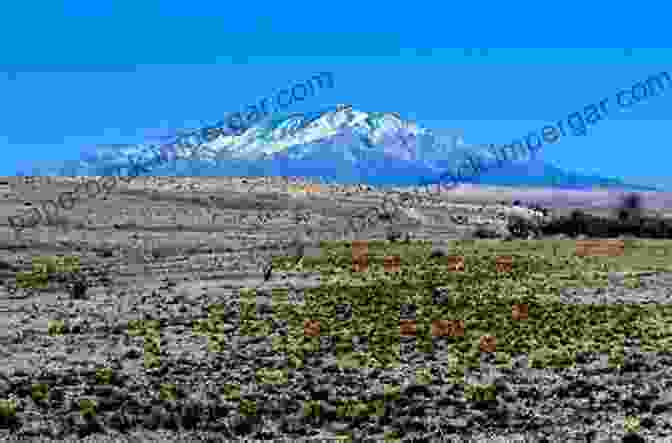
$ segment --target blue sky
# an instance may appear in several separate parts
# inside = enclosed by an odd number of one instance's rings
[[[414,2],[411,7],[379,2],[291,2],[264,3],[123,1],[52,1],[38,7],[28,3],[4,7],[0,35],[5,43],[0,71],[1,116],[0,146],[4,155],[0,174],[13,175],[20,169],[30,174],[35,161],[77,159],[81,150],[97,144],[139,142],[146,136],[215,121],[324,70],[334,73],[334,86],[288,108],[288,113],[316,110],[342,103],[352,104],[359,111],[394,111],[438,132],[463,130],[466,143],[506,143],[608,97],[613,101],[617,92],[662,71],[672,72],[672,50],[663,48],[658,29],[666,29],[664,10],[637,16],[627,11],[608,10],[584,2],[577,6],[520,8],[498,5],[464,5],[436,6],[435,2]],[[668,141],[672,111],[672,86],[668,92],[640,103],[625,112],[614,112],[590,129],[586,137],[567,136],[541,150],[541,157],[563,168],[672,187],[671,158]]]

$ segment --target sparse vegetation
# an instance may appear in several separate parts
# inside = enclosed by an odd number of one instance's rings
[[[615,238],[623,236],[632,236],[641,238],[664,239],[672,239],[672,220],[663,219],[658,216],[648,217],[643,215],[642,198],[636,194],[629,194],[623,198],[620,206],[614,209],[612,218],[595,216],[586,213],[580,210],[574,210],[568,217],[558,217],[548,222],[541,224],[540,231],[545,235],[564,234],[570,237],[575,237],[582,235],[593,238]]]
[[[100,368],[96,370],[96,382],[99,384],[110,384],[112,379],[112,370],[109,368]]]
[[[645,306],[597,306],[561,305],[557,297],[560,289],[568,286],[594,287],[606,284],[606,274],[621,270],[636,280],[636,270],[653,268],[671,269],[664,259],[643,264],[644,250],[637,254],[640,263],[627,257],[638,248],[646,248],[648,243],[629,244],[624,257],[580,257],[576,255],[574,242],[545,240],[488,244],[455,242],[451,249],[452,255],[464,257],[464,271],[455,272],[450,270],[448,257],[430,257],[431,248],[424,243],[402,244],[368,243],[368,269],[364,272],[353,272],[349,264],[352,260],[352,252],[346,244],[323,244],[323,255],[302,265],[323,274],[324,282],[320,288],[307,292],[305,307],[293,312],[283,312],[287,319],[296,321],[295,329],[303,331],[303,319],[310,318],[319,324],[320,335],[361,335],[369,337],[369,352],[355,355],[349,352],[341,356],[342,363],[386,366],[393,362],[397,347],[392,344],[399,338],[399,309],[402,303],[413,303],[424,314],[417,319],[416,326],[422,346],[431,347],[428,331],[432,330],[432,322],[442,319],[465,319],[469,326],[461,337],[454,339],[454,345],[466,359],[465,364],[478,365],[479,346],[474,347],[486,330],[497,339],[497,352],[508,356],[513,352],[530,352],[537,366],[567,365],[567,356],[586,347],[610,351],[624,335],[638,335],[651,346],[655,346],[655,338],[648,333],[664,326],[651,323],[661,321],[663,316],[649,316]],[[346,301],[353,307],[353,314],[347,330],[341,330],[333,318],[334,303]],[[400,273],[384,273],[383,258],[389,254],[405,257]],[[536,312],[535,317],[525,321],[525,326],[511,319],[512,305],[526,305],[530,312]],[[512,256],[511,270],[504,275],[494,263],[498,255]],[[296,337],[297,342],[289,341],[286,349],[301,361],[303,337]],[[436,306],[434,289],[441,287],[451,295],[448,304]],[[275,262],[277,270],[288,270],[293,263],[278,257]],[[597,318],[610,319],[607,323],[595,322]],[[659,306],[661,315],[668,311]]]
[[[44,401],[48,398],[48,385],[41,383],[39,384],[33,384],[32,389],[31,396],[33,400],[37,403]]]
[[[83,418],[92,418],[96,416],[97,410],[97,405],[95,400],[89,399],[81,399],[79,403],[80,407],[80,412]]]
[[[80,268],[79,257],[73,256],[39,256],[33,258],[33,267],[41,265],[46,266],[46,270],[47,274],[52,275],[58,273],[66,273],[79,272]]]
[[[320,287],[297,291],[306,300],[296,304],[288,290],[274,288],[271,292],[274,320],[259,318],[262,290],[240,290],[239,324],[233,323],[229,300],[207,306],[207,314],[180,329],[183,338],[190,333],[207,337],[207,352],[224,353],[232,346],[228,333],[233,329],[246,342],[268,338],[277,323],[287,324],[288,334],[271,337],[273,351],[283,354],[283,368],[255,367],[256,383],[269,390],[286,386],[295,369],[312,365],[309,355],[320,349],[324,337],[335,337],[335,356],[339,369],[399,368],[401,335],[417,336],[416,349],[431,353],[434,337],[445,337],[450,347],[445,368],[455,384],[464,385],[464,399],[469,408],[494,407],[503,394],[517,397],[494,384],[467,383],[464,369],[478,367],[483,354],[496,352],[498,366],[508,366],[513,354],[526,353],[533,368],[563,368],[575,365],[578,352],[609,352],[609,366],[624,366],[620,353],[624,337],[640,336],[643,351],[665,350],[672,312],[663,305],[588,306],[560,304],[559,290],[569,287],[605,287],[609,273],[624,272],[625,281],[637,287],[639,271],[670,270],[671,242],[644,240],[640,238],[672,238],[672,228],[664,219],[642,216],[640,202],[625,201],[611,218],[591,216],[580,211],[542,224],[521,216],[509,216],[509,236],[495,225],[477,227],[475,237],[487,239],[516,238],[507,243],[491,241],[455,241],[441,248],[412,240],[410,232],[388,228],[385,241],[367,241],[366,266],[352,268],[354,247],[350,242],[323,242],[318,255],[306,252],[306,242],[298,243],[293,257],[279,257],[262,267],[263,281],[281,282],[288,270],[320,274]],[[163,365],[160,359],[164,317],[160,320],[130,320],[127,335],[144,338],[142,344],[124,355],[130,359],[141,358],[150,374],[147,389],[120,396],[132,411],[136,397],[152,392],[152,428],[189,429],[212,425],[206,422],[213,415],[235,410],[246,418],[237,426],[244,429],[256,416],[266,414],[267,403],[241,396],[241,386],[220,384],[216,405],[209,405],[209,400],[185,399],[183,388],[167,382],[183,383],[180,377],[159,380],[157,374],[172,376],[165,346]],[[305,408],[316,424],[324,424],[322,416],[333,415],[360,422],[367,416],[379,416],[404,402],[410,403],[407,386],[386,385],[382,399],[342,399],[328,403],[306,399]],[[107,417],[120,380],[109,367],[95,370],[95,386],[80,395],[99,394],[100,413],[95,400],[82,400],[79,418],[75,397],[74,414],[80,435],[101,431],[97,421]],[[85,299],[88,285],[100,284],[94,278],[62,260],[35,259],[32,272],[22,274],[21,281],[30,285],[50,283],[52,276],[67,275],[72,306],[89,305],[72,301]],[[625,240],[625,254],[609,257],[578,256],[575,240],[538,240],[540,234],[552,232],[573,236],[616,237],[626,232],[641,239]],[[20,418],[30,397],[41,408],[59,398],[58,381],[37,384],[25,383],[18,388],[26,399],[18,399]],[[89,333],[93,327],[82,322],[75,329],[61,320],[48,320],[49,342],[65,342],[68,334]],[[16,405],[11,399],[0,400],[0,427],[17,426]],[[437,374],[424,367],[409,373],[410,390],[431,385]],[[139,424],[123,405],[110,422],[117,430],[129,430]],[[367,337],[366,351],[354,350],[355,337]],[[630,432],[640,423],[632,416],[623,425]],[[414,306],[414,320],[401,320],[407,307]],[[400,259],[399,271],[391,272],[391,257]],[[438,425],[432,440],[442,441],[443,431]],[[157,404],[171,411],[165,421],[159,410]],[[528,207],[548,215],[541,206],[533,204]],[[188,317],[186,302],[179,316]],[[407,437],[396,431],[387,437]],[[222,364],[216,370],[228,375]]]
[[[62,281],[67,281],[68,276],[80,272],[79,258],[66,256],[38,256],[32,258],[32,271],[28,272],[23,271],[16,274],[16,284],[18,288],[28,288],[43,289],[47,287],[50,280]]]
[[[0,428],[7,428],[14,429],[19,426],[19,421],[16,414],[17,410],[16,403],[14,400],[8,399],[0,399]]]
[[[51,336],[58,336],[63,334],[64,328],[64,322],[61,320],[49,320],[48,323],[48,334]]]
[[[35,269],[31,272],[21,272],[17,273],[16,279],[16,283],[18,288],[26,289],[31,288],[45,288],[48,281],[48,277],[46,273],[41,270],[35,270]]]

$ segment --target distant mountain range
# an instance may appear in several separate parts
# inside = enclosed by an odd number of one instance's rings
[[[81,155],[80,160],[68,165],[68,174],[61,174],[56,167],[55,175],[112,175],[247,176],[286,176],[321,177],[333,182],[399,186],[438,183],[442,173],[463,163],[465,153],[475,153],[489,159],[493,156],[481,146],[465,144],[461,137],[452,137],[448,142],[431,131],[394,113],[368,113],[356,111],[350,105],[339,105],[335,109],[268,119],[242,131],[235,131],[225,126],[224,122],[186,134],[175,134],[158,142],[135,145],[107,145]],[[659,190],[652,187],[628,184],[617,178],[608,178],[566,171],[537,159],[529,159],[490,169],[480,176],[465,179],[463,183],[509,186],[555,187],[564,189],[613,188],[632,190]],[[132,165],[147,165],[139,169]]]
[[[481,176],[463,180],[465,183],[495,186],[534,187],[553,187],[563,189],[585,190],[597,188],[630,190],[635,191],[660,191],[661,189],[651,186],[624,183],[620,178],[607,178],[596,175],[586,175],[564,170],[551,164],[536,159],[525,162],[512,163],[500,168],[491,170]]]

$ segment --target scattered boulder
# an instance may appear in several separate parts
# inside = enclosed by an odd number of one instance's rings
[[[490,239],[499,238],[497,231],[491,226],[483,225],[476,228],[473,233],[474,238],[481,239]]]
[[[426,224],[427,220],[425,216],[419,212],[416,208],[410,207],[408,208],[401,208],[401,210],[405,216],[414,221],[422,224]]]
[[[433,248],[430,254],[430,258],[433,259],[444,257],[447,255],[447,251],[443,248]]]
[[[655,238],[659,239],[672,238],[672,222],[659,217],[644,217],[638,211],[631,212],[626,208],[622,208],[616,211],[614,218],[600,217],[587,214],[580,210],[572,211],[571,215],[556,218],[541,224],[540,229],[543,235],[552,235],[563,234],[573,238],[584,236],[590,238],[616,238],[626,236],[630,236],[642,238]]]
[[[507,216],[516,216],[521,217],[536,223],[540,223],[544,221],[547,216],[548,211],[544,211],[534,208],[530,208],[519,206],[514,207],[506,208],[498,212],[505,214]]]
[[[468,223],[468,218],[462,215],[455,215],[451,214],[449,217],[450,219],[453,223],[463,225]]]
[[[625,443],[644,443],[646,440],[641,436],[636,433],[626,433],[622,438],[622,442]]]
[[[476,227],[472,234],[473,237],[477,239],[507,239],[511,234],[505,227],[492,224],[484,224]]]
[[[69,290],[70,294],[73,299],[85,299],[88,286],[86,279],[80,276],[76,276],[74,281],[70,285]]]
[[[527,207],[529,209],[540,214],[544,217],[547,217],[551,215],[551,211],[547,208],[544,207],[538,203],[533,203]]]
[[[450,300],[450,289],[446,287],[435,287],[432,292],[432,297],[433,303],[439,305],[443,305],[447,304]]]
[[[385,232],[385,237],[387,241],[391,242],[395,242],[399,240],[403,237],[403,233],[400,230],[393,227],[386,227]]]
[[[264,280],[264,281],[268,281],[271,278],[273,269],[272,264],[272,262],[271,262],[264,266],[263,272]]]
[[[17,271],[18,269],[18,268],[11,264],[3,260],[0,260],[0,269],[2,270],[6,270]]]

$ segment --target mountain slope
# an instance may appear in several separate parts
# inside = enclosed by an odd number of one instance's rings
[[[517,162],[508,164],[500,168],[493,169],[480,176],[464,180],[465,183],[496,186],[520,186],[543,187],[556,187],[564,189],[586,189],[598,187],[603,188],[619,188],[644,191],[657,191],[656,187],[628,184],[617,178],[607,178],[595,175],[585,175],[565,170],[551,164],[536,159],[525,162]]]
[[[335,109],[268,119],[242,131],[228,129],[223,122],[187,134],[177,134],[158,143],[104,147],[82,155],[78,166],[89,175],[125,174],[136,175],[269,175],[327,177],[340,183],[362,183],[376,185],[415,185],[439,182],[443,172],[463,163],[465,153],[472,153],[491,158],[483,146],[467,145],[459,136],[446,140],[395,113],[360,112],[347,105],[339,105]],[[565,188],[603,187],[637,189],[648,188],[624,183],[619,179],[577,174],[536,160],[528,160],[490,169],[481,176],[464,179],[465,183],[519,186],[551,186]]]

